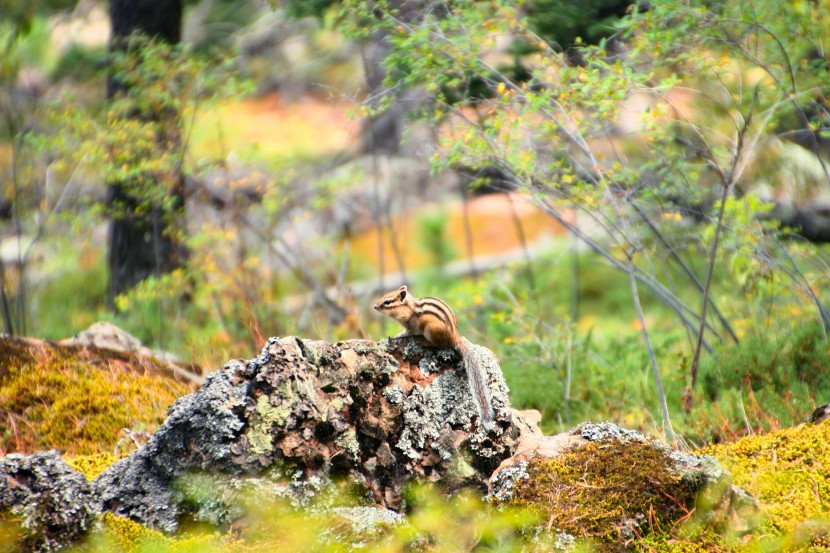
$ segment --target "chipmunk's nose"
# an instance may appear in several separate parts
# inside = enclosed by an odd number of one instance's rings
[[[380,306],[377,304],[376,303],[373,307],[374,309],[379,311],[380,310]]]

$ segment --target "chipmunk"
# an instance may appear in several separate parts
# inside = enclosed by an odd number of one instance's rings
[[[467,374],[469,387],[474,401],[479,410],[481,423],[493,422],[494,414],[483,368],[479,366],[469,347],[469,342],[459,334],[454,313],[444,301],[434,297],[417,298],[409,294],[406,286],[401,286],[398,290],[388,293],[374,302],[374,309],[398,322],[405,329],[395,337],[412,336],[422,336],[429,345],[437,347],[454,347],[460,354]]]

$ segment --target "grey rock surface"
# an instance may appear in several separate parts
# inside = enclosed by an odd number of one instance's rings
[[[820,424],[829,418],[830,418],[830,403],[817,407],[814,411],[813,411],[808,419],[808,422],[814,424]]]
[[[85,534],[95,522],[99,506],[93,495],[91,486],[83,475],[69,467],[57,451],[45,451],[30,455],[10,454],[0,460],[0,515],[4,515],[7,523],[20,523],[19,542],[15,544],[3,544],[24,551],[53,551],[74,541]]]
[[[401,490],[410,479],[417,478],[439,483],[449,490],[466,486],[484,487],[491,471],[514,450],[519,434],[508,402],[507,389],[494,355],[484,348],[474,346],[474,353],[485,367],[497,420],[483,428],[477,427],[477,410],[471,398],[459,356],[454,351],[426,348],[409,339],[375,342],[355,340],[333,344],[290,337],[269,340],[259,356],[249,361],[234,361],[210,376],[200,390],[180,399],[171,407],[168,419],[144,447],[106,470],[93,484],[104,509],[167,532],[176,530],[182,514],[221,524],[235,518],[232,502],[243,478],[256,478],[260,487],[277,489],[295,504],[304,504],[331,480],[345,479],[362,487],[372,503],[395,511],[402,508]],[[188,479],[199,478],[209,474],[217,481],[210,505],[193,505]]]

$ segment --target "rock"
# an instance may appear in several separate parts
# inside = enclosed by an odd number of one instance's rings
[[[815,548],[810,550],[826,550],[830,544],[830,523],[825,521],[813,520],[808,520],[800,523],[793,531],[788,544],[791,548],[807,548],[811,546]]]
[[[17,548],[27,551],[53,551],[72,542],[85,534],[95,521],[99,506],[92,493],[92,487],[82,474],[69,467],[56,451],[46,451],[29,455],[11,454],[0,460],[0,519],[16,521],[20,526]]]
[[[356,549],[365,546],[366,540],[378,537],[389,532],[399,525],[406,524],[406,518],[399,513],[384,508],[367,506],[357,506],[353,507],[333,507],[329,512],[330,520],[337,530],[337,537],[340,542],[351,543],[352,547]]]
[[[522,436],[526,436],[535,435],[539,436],[543,435],[539,425],[542,419],[542,415],[540,411],[536,410],[525,410],[521,411],[513,409],[515,417],[514,420],[520,429]]]
[[[813,424],[820,424],[824,421],[830,418],[830,403],[821,406],[815,409],[807,421]]]
[[[732,484],[731,475],[712,457],[683,453],[640,433],[605,422],[600,424],[586,423],[569,432],[550,437],[534,435],[522,437],[513,456],[503,462],[490,479],[490,496],[496,503],[525,506],[539,512],[546,529],[558,536],[564,534],[594,541],[600,551],[621,551],[636,538],[649,532],[652,527],[670,528],[694,514],[695,521],[713,528],[740,535],[756,526],[760,517],[760,507],[757,501],[743,490]]]
[[[89,327],[72,338],[60,342],[65,345],[74,345],[86,347],[94,347],[98,348],[124,352],[140,350],[143,346],[141,341],[118,327],[108,322],[102,321],[93,324]]]
[[[85,348],[91,348],[118,352],[156,359],[166,364],[169,370],[179,379],[197,384],[201,384],[205,379],[194,371],[195,367],[186,368],[180,365],[175,356],[168,352],[153,350],[144,346],[140,340],[122,329],[106,321],[100,321],[93,324],[73,337],[59,341],[58,345]]]
[[[456,351],[424,348],[412,340],[388,340],[377,344],[363,339],[331,344],[291,337],[270,340],[256,359],[231,362],[208,378],[200,390],[177,401],[171,408],[168,419],[143,448],[109,468],[93,483],[105,509],[161,530],[174,532],[183,513],[216,523],[228,523],[237,515],[231,507],[242,478],[255,477],[261,485],[303,506],[333,479],[345,479],[363,488],[367,498],[380,507],[399,511],[402,507],[401,491],[414,478],[440,483],[447,491],[471,485],[484,489],[491,471],[514,450],[522,427],[533,428],[510,410],[506,386],[494,355],[483,347],[473,346],[475,354],[485,366],[497,420],[483,428],[477,427],[478,414],[469,393],[465,374]],[[196,473],[215,475],[210,509],[194,504],[182,477]]]

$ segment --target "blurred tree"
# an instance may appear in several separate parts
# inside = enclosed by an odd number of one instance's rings
[[[565,0],[532,0],[524,6],[530,27],[541,36],[557,43],[565,50],[577,43],[578,38],[582,43],[597,44],[603,39],[611,36],[616,32],[615,23],[624,16],[633,2],[629,0],[589,0],[576,3]]]
[[[179,166],[178,173],[167,178],[145,172],[109,182],[108,191],[108,204],[112,211],[108,253],[109,277],[109,296],[111,301],[150,275],[160,275],[180,266],[186,256],[186,250],[175,232],[176,222],[184,212],[185,204],[183,175]],[[112,25],[111,51],[117,54],[132,55],[132,37],[141,35],[171,44],[177,44],[181,40],[182,0],[109,0]],[[132,116],[140,120],[174,121],[169,106],[145,105],[136,102]],[[124,78],[120,73],[112,72],[108,81],[107,94],[109,100],[135,94],[136,83]],[[168,124],[156,139],[173,143],[180,143],[180,134],[175,124]]]
[[[365,118],[362,125],[362,151],[395,155],[399,150],[403,128],[403,119],[407,110],[405,104],[414,105],[420,101],[416,92],[413,96],[411,90],[395,89],[390,95],[387,80],[388,75],[385,61],[391,49],[388,38],[388,30],[382,25],[376,25],[361,41],[363,63],[369,97],[373,99],[368,105],[375,113]],[[442,2],[429,2],[425,0],[387,0],[378,4],[389,10],[403,23],[416,23],[427,15],[434,15],[444,9]],[[343,5],[343,0],[283,0],[280,4],[284,6],[287,14],[293,17],[315,17],[322,18],[330,8]],[[349,8],[345,7],[343,14],[349,14]],[[363,22],[371,26],[371,19]],[[403,99],[403,94],[409,95]]]

